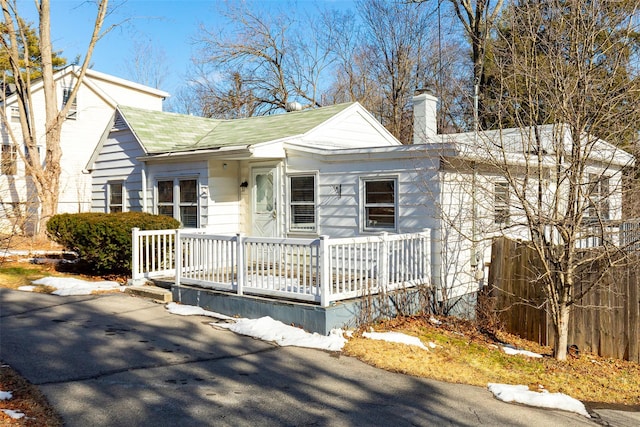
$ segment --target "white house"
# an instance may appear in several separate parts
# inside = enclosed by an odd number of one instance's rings
[[[522,154],[523,130],[508,130],[501,133],[438,135],[435,130],[436,98],[423,93],[414,98],[415,122],[415,144],[402,146],[358,102],[277,115],[234,120],[215,120],[119,106],[87,166],[93,176],[92,210],[100,212],[135,210],[174,216],[186,227],[203,228],[216,234],[242,233],[253,236],[298,237],[347,237],[431,230],[431,275],[442,299],[456,299],[468,295],[472,298],[481,282],[483,266],[490,258],[487,240],[498,232],[526,238],[524,229],[511,226],[510,217],[517,218],[505,186],[504,171],[497,167],[497,160],[505,160],[517,176],[526,176],[526,156]],[[602,148],[588,167],[610,177],[607,193],[610,199],[607,216],[611,219],[620,217],[620,178],[622,168],[634,160],[630,155],[601,141]],[[544,197],[552,199],[557,190],[545,182]],[[490,150],[498,140],[507,145],[507,150]],[[542,167],[550,169],[554,163],[550,157]],[[541,132],[552,132],[554,127],[544,127]]]
[[[166,92],[88,69],[73,105],[62,127],[61,140],[62,156],[61,163],[62,173],[61,177],[58,209],[60,213],[89,211],[91,204],[91,179],[85,167],[117,105],[122,103],[147,109],[161,111],[163,100],[170,95]],[[4,106],[9,126],[20,146],[14,144],[5,123],[1,124],[2,151],[0,183],[0,203],[2,208],[0,214],[5,226],[12,223],[12,214],[25,214],[27,201],[33,198],[30,193],[30,188],[25,177],[24,165],[17,151],[23,149],[16,93],[6,97]],[[44,158],[45,113],[42,80],[38,80],[32,84],[32,108],[35,119],[35,127],[38,139],[37,144],[43,160]],[[60,107],[64,104],[79,74],[79,67],[69,66],[55,73],[56,91]]]

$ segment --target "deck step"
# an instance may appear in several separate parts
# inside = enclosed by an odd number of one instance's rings
[[[131,286],[127,288],[125,292],[134,295],[152,299],[161,302],[165,303],[172,302],[172,294],[170,290],[155,286],[144,285],[140,286]]]

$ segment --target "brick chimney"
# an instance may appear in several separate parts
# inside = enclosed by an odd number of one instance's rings
[[[437,106],[438,98],[428,93],[424,90],[418,90],[413,98],[414,129],[413,144],[430,143],[436,142],[437,128]]]

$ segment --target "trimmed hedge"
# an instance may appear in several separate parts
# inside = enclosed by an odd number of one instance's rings
[[[180,222],[171,217],[138,212],[122,212],[118,213],[93,213],[61,214],[53,216],[47,223],[47,233],[50,238],[63,246],[68,250],[76,252],[83,263],[96,274],[131,274],[131,266],[132,228],[136,227],[145,230],[176,229],[180,227]]]

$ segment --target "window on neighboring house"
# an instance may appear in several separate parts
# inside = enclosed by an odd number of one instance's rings
[[[397,181],[394,179],[374,179],[376,180],[366,179],[364,182],[364,230],[387,229],[396,229],[396,208],[397,195],[396,197]]]
[[[7,175],[17,175],[17,150],[14,145],[2,144],[1,161],[1,170],[2,174]]]
[[[304,176],[290,176],[290,222],[289,229],[292,231],[300,231],[311,232],[316,230],[316,212],[315,189],[315,175],[306,175]]]
[[[181,221],[184,227],[191,228],[196,228],[198,225],[198,202],[197,179],[176,179],[174,180],[159,180],[157,183],[157,213],[161,215],[165,215],[173,217]]]
[[[75,120],[77,117],[77,95],[73,101],[67,114],[67,119]],[[63,98],[62,107],[66,106],[69,100],[72,91],[72,87],[64,87],[63,90]]]
[[[589,221],[604,220],[610,219],[610,206],[609,202],[610,190],[609,177],[590,174],[589,177],[589,191],[588,195],[589,201],[587,210],[587,214],[585,219]]]
[[[114,182],[108,184],[108,212],[112,213],[124,211],[124,195],[123,191],[124,187],[122,182]]]
[[[495,224],[508,224],[510,220],[510,197],[509,184],[506,182],[496,182],[494,185],[494,220]]]
[[[19,108],[15,106],[11,107],[10,108],[10,117],[12,121],[17,122],[20,120],[20,115]]]

